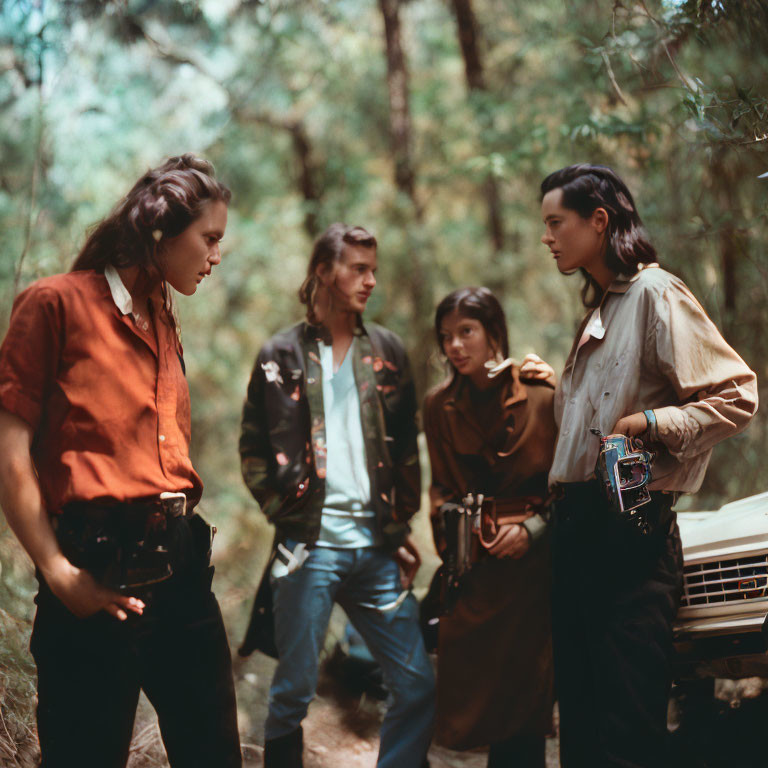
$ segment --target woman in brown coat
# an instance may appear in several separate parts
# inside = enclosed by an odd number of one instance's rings
[[[553,677],[551,653],[549,587],[549,545],[546,523],[539,512],[547,491],[547,479],[556,437],[553,409],[552,369],[533,355],[523,362],[523,382],[519,365],[508,359],[508,338],[504,313],[498,301],[487,288],[463,288],[448,295],[437,307],[435,325],[438,341],[451,369],[451,378],[428,395],[424,407],[424,424],[432,467],[431,510],[436,546],[442,556],[446,547],[442,505],[461,501],[469,492],[493,498],[499,522],[494,535],[476,543],[477,560],[463,578],[457,603],[439,622],[437,743],[460,751],[490,744],[488,768],[516,766],[545,767],[545,737],[551,726]]]

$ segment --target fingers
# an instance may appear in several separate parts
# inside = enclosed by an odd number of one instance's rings
[[[402,589],[408,589],[413,582],[417,571],[418,571],[418,566],[414,567],[405,568],[401,566],[400,569],[400,581]]]
[[[100,604],[94,613],[99,610],[103,610],[120,621],[125,621],[128,616],[128,611],[137,615],[142,615],[145,607],[145,603],[136,597],[125,595],[110,589],[100,588]]]
[[[647,418],[643,412],[639,412],[621,418],[616,423],[612,431],[613,434],[623,434],[631,437],[641,434],[647,429],[648,425]]]
[[[415,576],[419,569],[421,562],[418,552],[410,538],[407,538],[396,552],[396,559],[400,568],[400,572],[401,584],[403,589],[408,589],[413,582]]]
[[[421,562],[420,554],[417,547],[415,543],[410,535],[408,535],[403,542],[403,546],[414,556],[419,563]]]
[[[516,542],[515,549],[510,555],[513,559],[520,559],[528,552],[531,543],[528,531],[523,525],[520,526],[520,536]]]
[[[616,423],[613,428],[612,433],[617,434],[627,434],[627,430],[629,425],[629,417],[621,417]]]
[[[126,621],[129,611],[137,615],[142,615],[146,604],[141,600],[132,596],[123,595],[110,590],[106,590],[109,594],[109,601],[104,605],[103,610],[121,621]]]
[[[535,362],[529,361],[521,364],[520,369],[521,373],[531,374],[540,373],[549,369],[548,364],[541,362]]]
[[[554,376],[554,369],[547,362],[543,360],[536,354],[530,353],[523,360],[520,367],[520,372],[525,378],[541,380],[547,379]]]
[[[398,547],[397,553],[398,559],[405,565],[410,566],[419,562],[418,557],[412,552],[408,550],[405,546]]]
[[[132,596],[126,596],[120,595],[120,605],[125,608],[139,615],[143,613],[146,604],[141,600]]]
[[[523,556],[528,550],[530,544],[528,533],[524,526],[517,524],[510,524],[509,526],[505,526],[491,546],[488,547],[489,552],[493,555],[500,558],[505,557],[509,557],[517,559]]]
[[[138,598],[123,594],[99,584],[88,571],[74,566],[69,561],[65,561],[46,577],[53,593],[71,613],[79,618],[86,618],[103,610],[121,621],[126,619],[129,612],[139,615],[143,613],[145,606],[144,602]]]
[[[508,555],[514,550],[516,541],[521,536],[521,526],[517,524],[512,524],[508,526],[504,526],[499,535],[494,542],[488,549],[494,556],[501,557]]]
[[[120,621],[125,621],[127,618],[127,614],[120,606],[115,603],[109,603],[102,609],[107,613],[113,616]]]

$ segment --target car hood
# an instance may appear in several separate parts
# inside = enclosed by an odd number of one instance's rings
[[[713,512],[682,512],[677,515],[686,561],[692,557],[716,554],[734,554],[768,546],[768,492],[725,504],[720,510]]]

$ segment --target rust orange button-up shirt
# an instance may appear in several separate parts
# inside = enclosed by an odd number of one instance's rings
[[[180,346],[173,330],[159,317],[155,324],[157,336],[142,317],[133,315],[131,298],[114,269],[108,266],[105,274],[93,271],[72,272],[38,280],[18,296],[14,303],[8,332],[0,350],[0,407],[20,417],[34,429],[32,453],[46,506],[54,514],[69,502],[102,500],[127,501],[154,496],[164,491],[184,491],[192,505],[199,500],[203,485],[190,460],[190,398],[180,359]]]

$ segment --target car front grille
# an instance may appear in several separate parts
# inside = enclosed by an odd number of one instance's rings
[[[708,562],[684,566],[684,593],[681,603],[682,607],[693,607],[719,603],[742,602],[746,600],[760,599],[768,596],[768,554]]]

